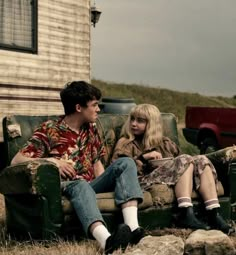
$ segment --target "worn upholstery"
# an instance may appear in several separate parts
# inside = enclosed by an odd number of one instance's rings
[[[24,116],[17,115],[13,116],[8,116],[3,119],[3,127],[5,154],[7,165],[5,169],[0,173],[0,192],[5,195],[7,222],[8,232],[17,233],[28,232],[32,237],[48,238],[55,234],[59,234],[66,229],[65,225],[68,224],[68,216],[74,217],[75,213],[70,203],[65,197],[61,196],[60,187],[60,177],[57,167],[52,163],[42,159],[23,163],[9,167],[12,158],[32,134],[34,129],[41,123],[48,119],[55,118],[58,116]],[[160,226],[167,226],[171,224],[173,207],[175,207],[175,198],[173,188],[163,184],[156,184],[151,187],[149,191],[144,193],[144,199],[143,203],[139,205],[139,213],[140,223],[145,227],[151,229]],[[99,132],[105,144],[107,154],[103,165],[109,165],[113,150],[120,133],[122,126],[128,115],[106,114],[100,114],[97,123]],[[99,208],[108,222],[112,223],[119,211],[115,204],[113,197],[113,193],[96,194]],[[172,113],[162,113],[162,117],[164,128],[164,135],[169,137],[179,145],[176,118]],[[221,202],[225,210],[225,216],[229,218],[230,212],[229,199],[225,198]],[[224,196],[224,189],[219,181],[218,188],[218,196]],[[192,196],[197,202],[199,199],[195,191]],[[211,156],[213,160],[217,158],[217,154]],[[33,223],[37,218],[37,224]]]

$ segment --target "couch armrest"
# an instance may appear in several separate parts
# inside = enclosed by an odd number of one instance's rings
[[[58,170],[56,166],[52,163],[46,160],[37,160],[33,161],[29,161],[15,165],[9,166],[2,170],[0,174],[0,193],[5,195],[10,194],[21,194],[25,193],[36,194],[44,194],[44,190],[46,187],[47,183],[51,186],[58,186],[60,183],[60,178]],[[44,185],[41,184],[43,181]]]
[[[229,174],[230,162],[232,162],[233,158],[231,154],[234,149],[234,147],[226,147],[226,148],[218,150],[214,152],[206,154],[206,155],[208,158],[213,164],[216,169],[218,177],[218,178],[221,182],[224,188],[225,194],[225,195],[229,196],[230,194],[230,178]]]
[[[63,218],[61,199],[61,194],[60,175],[57,166],[51,162],[45,160],[39,159],[41,160],[28,161],[23,163],[10,166],[3,169],[0,175],[0,192],[6,196],[11,195],[11,196],[25,194],[31,194],[39,197],[43,197],[48,203],[49,214],[54,218],[55,222],[60,222]]]
[[[217,173],[224,171],[225,174],[228,174],[228,170],[229,162],[233,159],[231,158],[230,158],[228,154],[229,154],[232,149],[232,147],[226,147],[226,148],[218,150],[217,151],[206,154],[205,154],[208,159],[212,162],[215,167],[217,171]]]

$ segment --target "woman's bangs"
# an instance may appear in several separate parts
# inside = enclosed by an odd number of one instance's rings
[[[148,119],[147,116],[148,118],[147,114],[143,108],[138,108],[133,112],[132,116],[136,118],[147,119]]]

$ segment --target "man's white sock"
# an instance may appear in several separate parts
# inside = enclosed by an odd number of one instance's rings
[[[128,225],[130,227],[131,231],[133,231],[139,227],[138,220],[138,215],[137,217],[138,209],[136,206],[129,206],[131,207],[126,207],[122,209],[123,216],[124,220],[124,223]]]
[[[111,235],[107,229],[103,224],[96,226],[93,231],[92,234],[94,238],[98,241],[101,247],[101,248],[105,249],[106,242],[107,238]]]

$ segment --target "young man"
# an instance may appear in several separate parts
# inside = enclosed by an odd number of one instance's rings
[[[92,235],[99,243],[106,253],[111,253],[120,247],[124,251],[128,244],[137,244],[144,235],[144,230],[139,226],[137,216],[137,204],[142,201],[143,197],[142,192],[137,177],[137,169],[133,160],[127,157],[121,158],[104,170],[101,160],[105,153],[104,147],[99,136],[95,122],[98,117],[99,108],[98,103],[101,97],[101,93],[99,89],[90,84],[83,81],[76,81],[67,84],[60,94],[62,103],[64,107],[65,115],[60,117],[56,120],[50,120],[43,123],[36,129],[33,135],[26,144],[16,155],[12,160],[12,164],[40,158],[46,159],[56,164],[62,178],[62,190],[71,202],[80,220],[87,235]],[[116,204],[121,207],[124,220],[124,224],[119,225],[114,233],[110,234],[106,227],[103,219],[96,202],[96,193],[106,192],[114,190]]]

